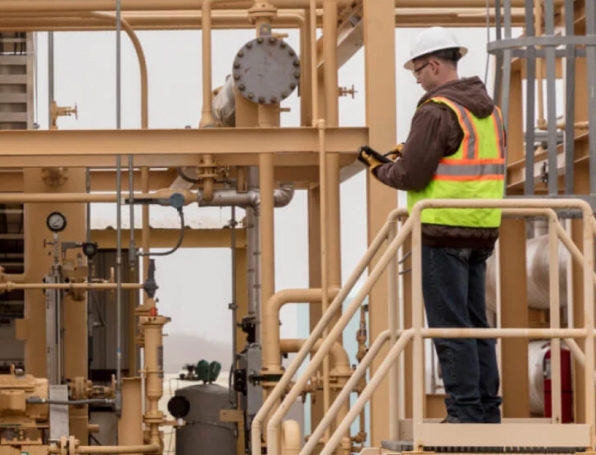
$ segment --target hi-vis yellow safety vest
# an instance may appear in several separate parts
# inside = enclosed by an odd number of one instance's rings
[[[446,105],[454,111],[464,134],[460,147],[455,154],[442,159],[431,181],[423,191],[408,191],[408,212],[418,202],[425,199],[501,199],[504,194],[505,162],[505,138],[503,121],[500,109],[496,106],[491,116],[479,119],[462,106],[444,97],[434,97],[427,101]],[[501,209],[495,209],[459,208],[455,209],[439,208],[422,210],[421,219],[422,223],[456,226],[485,228],[498,227],[501,221]]]

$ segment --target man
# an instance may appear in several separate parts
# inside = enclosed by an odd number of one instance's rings
[[[414,43],[411,58],[405,64],[427,93],[419,101],[407,141],[388,153],[396,156],[395,161],[385,159],[367,146],[361,148],[359,159],[368,165],[375,178],[388,186],[407,192],[409,210],[417,202],[424,199],[487,198],[502,198],[504,189],[505,134],[500,111],[491,100],[482,81],[477,77],[459,79],[456,62],[468,52],[442,27],[433,27],[421,33]],[[429,327],[489,327],[486,316],[485,299],[486,261],[493,251],[501,219],[501,211],[492,209],[427,209],[422,212],[422,254],[423,294]],[[494,339],[434,339],[446,391],[447,423],[501,423],[499,376]]]

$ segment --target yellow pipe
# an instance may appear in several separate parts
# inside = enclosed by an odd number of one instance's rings
[[[114,0],[1,0],[0,5],[0,12],[4,13],[13,12],[71,12],[114,11]],[[122,0],[121,6],[122,11],[158,11],[191,10],[201,9],[206,0]],[[395,7],[412,8],[437,8],[444,7],[444,0],[395,0]],[[309,0],[267,0],[270,4],[278,9],[305,9],[309,7]],[[450,8],[486,7],[486,0],[450,0]],[[238,2],[224,1],[217,6],[221,9],[233,9]],[[524,0],[511,0],[511,7],[524,7]],[[350,5],[353,0],[337,0],[338,6],[342,8]],[[324,0],[316,0],[316,7],[321,7]],[[248,0],[241,3],[248,5],[253,4],[252,0]],[[561,5],[564,0],[555,0],[555,5]],[[494,7],[494,0],[489,0],[489,6]]]
[[[11,203],[15,204],[22,203],[87,203],[113,203],[117,202],[117,196],[113,194],[85,193],[0,193],[0,203]],[[171,195],[175,193],[181,193],[185,198],[185,203],[189,204],[196,201],[196,195],[189,190],[175,189],[177,190],[163,189],[152,193],[135,193],[135,199],[166,199]]]
[[[302,444],[301,430],[298,422],[294,420],[285,420],[282,425],[282,455],[299,455]]]
[[[19,290],[53,289],[74,290],[112,290],[116,289],[117,285],[116,283],[89,283],[91,284],[83,283],[26,283],[4,282],[0,284],[0,290],[6,291]],[[122,288],[131,290],[142,289],[143,285],[140,283],[122,283]]]
[[[113,446],[79,446],[74,449],[74,453],[79,454],[124,454],[147,453],[158,453],[161,449],[159,446],[152,444],[147,445]],[[60,448],[54,445],[53,445],[48,448],[48,453],[55,454],[61,454],[62,452]]]
[[[311,289],[285,289],[277,292],[268,299],[263,309],[263,338],[262,348],[263,368],[270,372],[279,372],[280,366],[280,355],[281,351],[280,344],[279,313],[283,305],[290,303],[315,303],[322,300],[322,289],[316,288]],[[330,297],[333,299],[340,289],[329,290]]]

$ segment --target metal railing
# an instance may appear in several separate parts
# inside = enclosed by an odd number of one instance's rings
[[[424,403],[424,338],[553,338],[551,354],[553,384],[552,388],[553,420],[560,415],[561,404],[560,381],[560,339],[564,339],[583,368],[585,385],[595,382],[594,337],[594,286],[596,279],[594,268],[594,237],[596,225],[590,205],[581,199],[516,199],[493,200],[426,200],[416,204],[402,227],[396,232],[396,221],[408,214],[402,209],[394,210],[350,276],[259,411],[252,424],[252,453],[261,453],[261,424],[282,395],[290,381],[339,308],[358,279],[387,238],[388,246],[354,298],[325,338],[316,353],[271,417],[267,425],[267,455],[280,455],[280,424],[282,419],[352,317],[385,270],[389,265],[389,328],[378,336],[299,454],[310,455],[335,417],[340,408],[386,342],[390,340],[390,350],[349,412],[337,427],[319,455],[331,455],[383,379],[391,371],[389,395],[391,419],[390,438],[397,439],[397,416],[399,388],[399,356],[409,342],[413,343],[413,376],[419,379],[413,381],[413,450],[422,449],[422,431]],[[422,288],[421,239],[420,212],[430,208],[502,208],[503,216],[524,217],[546,216],[549,221],[550,280],[550,329],[500,328],[480,329],[458,328],[425,329]],[[575,262],[583,267],[584,328],[559,328],[559,307],[558,244],[559,240],[566,246]],[[397,278],[397,252],[411,233],[412,327],[406,330],[398,329]],[[583,222],[582,254],[559,222],[554,209],[579,210]],[[585,424],[594,426],[596,412],[594,387],[585,387]],[[586,340],[584,354],[575,341],[577,338]]]

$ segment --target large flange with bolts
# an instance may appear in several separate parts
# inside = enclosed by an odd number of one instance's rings
[[[259,37],[248,42],[238,51],[233,66],[233,76],[237,90],[248,100],[255,103],[274,105],[279,103],[290,95],[297,88],[300,78],[300,61],[295,51],[282,39],[271,35]]]

